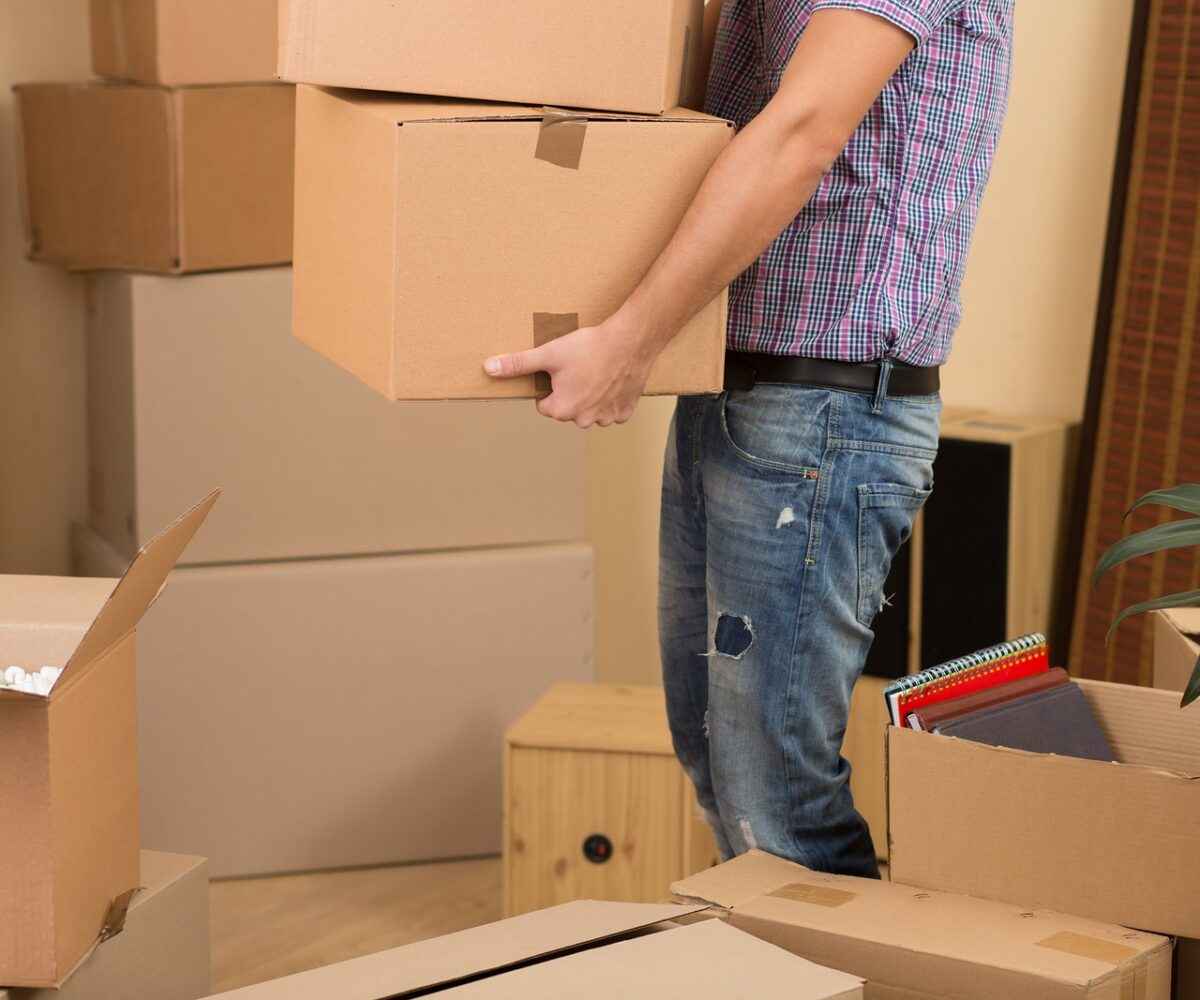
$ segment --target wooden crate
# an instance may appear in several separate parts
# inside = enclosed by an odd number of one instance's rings
[[[556,684],[507,732],[505,754],[504,894],[506,915],[514,915],[580,898],[646,902],[663,900],[671,882],[719,862],[715,841],[695,801],[693,790],[673,753],[661,687]]]

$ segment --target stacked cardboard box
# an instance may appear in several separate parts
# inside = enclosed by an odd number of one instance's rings
[[[300,84],[297,106],[295,335],[390,399],[532,397],[547,391],[538,377],[501,381],[487,378],[481,364],[490,355],[524,350],[605,319],[620,306],[669,240],[709,168],[731,138],[729,123],[675,105],[696,99],[703,11],[702,0],[621,0],[602,9],[570,4],[553,11],[531,0],[496,5],[470,0],[327,3],[288,0],[281,14],[280,76]],[[726,300],[723,294],[699,313],[659,358],[645,391],[651,394],[716,392],[722,385]]]
[[[21,149],[20,166],[29,257],[78,270],[114,268],[173,273],[285,263],[291,259],[294,88],[274,83],[270,56],[277,40],[275,0],[224,0],[200,5],[186,0],[95,0],[91,5],[94,69],[106,82],[27,85],[16,87]]]
[[[62,670],[49,693],[34,693],[0,686],[0,802],[0,842],[6,846],[0,859],[0,985],[58,988],[123,925],[130,900],[149,876],[139,866],[135,629],[217,498],[215,493],[144,548],[119,580],[36,577],[0,577],[0,639],[7,665],[30,673],[48,665]]]

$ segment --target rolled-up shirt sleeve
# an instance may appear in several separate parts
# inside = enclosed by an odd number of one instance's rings
[[[813,0],[812,7],[813,12],[824,9],[848,9],[876,15],[894,24],[912,36],[918,44],[924,42],[963,0]]]

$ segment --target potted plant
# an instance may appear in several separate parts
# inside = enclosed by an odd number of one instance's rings
[[[1170,521],[1120,539],[1101,556],[1094,572],[1093,583],[1097,582],[1108,570],[1130,559],[1170,549],[1200,544],[1200,516],[1186,519]],[[1153,491],[1140,498],[1126,514],[1126,518],[1139,508],[1148,505],[1164,506],[1193,515],[1200,515],[1200,484],[1183,484],[1172,488]],[[1139,603],[1123,609],[1110,627],[1109,636],[1128,617],[1153,610],[1183,607],[1200,606],[1200,590],[1168,595]],[[1200,698],[1200,662],[1199,660],[1181,699],[1181,708]]]

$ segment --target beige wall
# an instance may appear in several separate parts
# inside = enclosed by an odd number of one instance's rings
[[[963,292],[965,316],[943,383],[947,404],[984,406],[997,412],[1078,418],[1082,414],[1133,0],[1018,0],[1014,76],[1010,111],[979,222]],[[671,408],[664,400],[644,402],[634,422],[616,433],[590,431],[589,530],[597,550],[597,664],[602,680],[648,683],[657,680],[655,612],[656,540],[659,464]]]
[[[84,320],[82,279],[26,262],[17,193],[14,116],[10,86],[19,81],[87,78],[90,72],[87,36],[87,0],[0,0],[0,419],[0,573],[65,573],[69,572],[68,525],[85,511],[86,460],[83,419],[84,393],[82,332]]]

